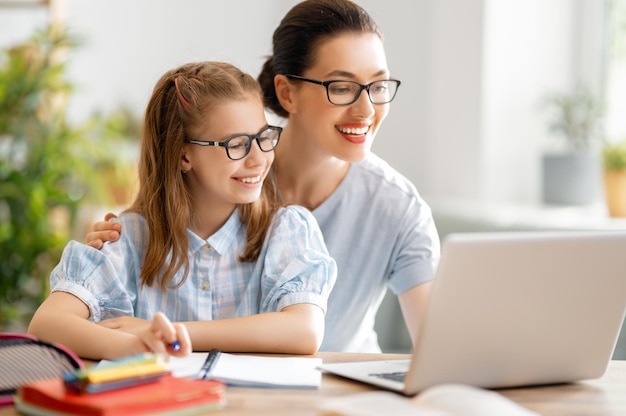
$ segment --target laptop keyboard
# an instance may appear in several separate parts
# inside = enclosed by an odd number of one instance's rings
[[[385,379],[401,382],[404,382],[405,377],[407,373],[405,370],[401,372],[377,373],[373,373],[369,375],[371,376],[378,377]]]

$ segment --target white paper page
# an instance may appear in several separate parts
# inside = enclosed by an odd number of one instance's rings
[[[315,388],[321,385],[321,372],[318,368],[322,363],[322,358],[300,357],[272,357],[244,355],[221,353],[217,362],[208,377],[219,379],[231,384],[242,385],[249,385],[273,387],[273,386],[303,388]],[[184,377],[197,376],[207,357],[207,353],[193,353],[189,356],[184,358],[170,357],[170,369],[175,376]]]
[[[211,377],[238,384],[246,385],[250,384],[300,387],[318,387],[321,383],[321,372],[318,368],[322,363],[322,358],[300,357],[266,357],[226,354],[222,353],[214,368],[210,373]]]
[[[197,377],[203,364],[208,356],[208,352],[195,352],[184,358],[169,356],[169,368],[173,375],[177,377]]]

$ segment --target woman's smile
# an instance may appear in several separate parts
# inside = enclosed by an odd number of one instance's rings
[[[366,142],[371,125],[337,125],[336,128],[338,132],[342,135],[342,137],[352,143],[359,144]]]

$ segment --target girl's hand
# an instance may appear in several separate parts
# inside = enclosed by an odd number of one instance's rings
[[[100,321],[96,324],[107,328],[114,329],[133,334],[137,336],[141,336],[151,325],[151,321],[143,319],[130,316],[119,316],[121,317],[112,318]]]
[[[186,327],[182,324],[177,323],[173,324],[163,313],[158,312],[151,321],[129,316],[123,316],[104,320],[97,323],[97,325],[112,329],[123,331],[138,336],[148,350],[158,353],[168,353],[168,354],[181,357],[190,354],[192,350],[191,343]],[[178,341],[179,347],[173,347],[174,341]]]
[[[148,349],[156,353],[166,353],[173,356],[182,357],[189,355],[192,351],[191,342],[186,328],[183,324],[177,323],[172,323],[162,312],[157,312],[154,316],[149,327],[143,333],[140,337]]]

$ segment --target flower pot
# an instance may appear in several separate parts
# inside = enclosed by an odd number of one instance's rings
[[[604,179],[605,195],[608,212],[611,217],[626,217],[626,169],[624,170],[605,170],[604,175]]]
[[[601,195],[602,183],[602,164],[600,158],[592,154],[576,153],[569,154],[543,154],[543,202],[549,204],[572,205],[586,205],[598,201]]]

